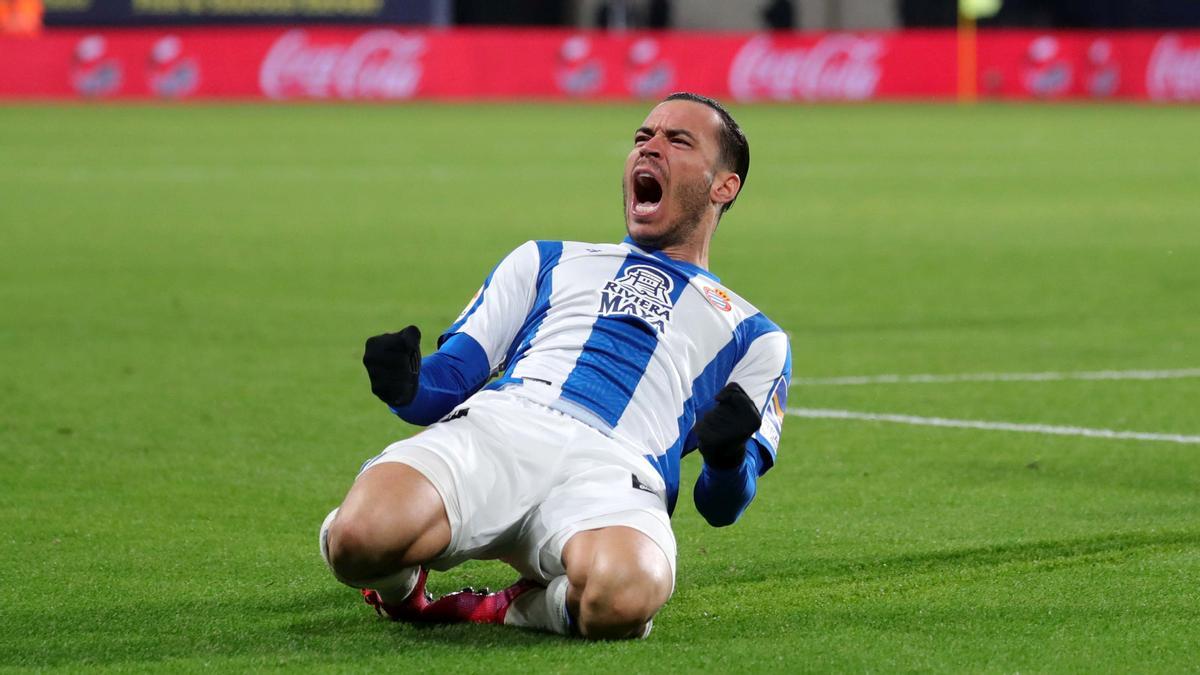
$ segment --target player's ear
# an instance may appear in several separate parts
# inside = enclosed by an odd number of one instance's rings
[[[721,171],[715,175],[710,191],[710,198],[713,202],[724,205],[732,201],[737,195],[740,190],[741,184],[741,180],[736,173],[727,171]]]

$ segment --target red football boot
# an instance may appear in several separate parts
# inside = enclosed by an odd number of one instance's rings
[[[426,590],[426,583],[428,575],[428,570],[422,567],[419,572],[418,579],[412,591],[405,600],[397,604],[389,604],[384,602],[376,590],[362,589],[361,593],[366,603],[374,608],[379,615],[384,616],[393,621],[421,621],[423,612],[431,603],[432,597]]]
[[[495,593],[488,593],[486,588],[480,592],[470,588],[448,594],[426,606],[421,615],[421,620],[442,623],[456,623],[465,622],[491,624],[502,624],[512,602],[528,591],[543,588],[542,584],[526,579],[521,579],[511,586]]]

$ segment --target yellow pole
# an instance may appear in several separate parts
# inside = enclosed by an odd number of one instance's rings
[[[975,18],[960,10],[958,14],[957,45],[958,85],[958,96],[960,103],[975,103],[978,97],[977,84],[978,80],[977,65],[977,35]]]

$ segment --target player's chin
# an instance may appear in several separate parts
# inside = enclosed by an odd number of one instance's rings
[[[626,219],[630,235],[636,239],[639,235],[652,238],[662,234],[664,227],[659,218],[643,216],[639,216],[629,213]]]
[[[662,243],[668,239],[670,234],[665,219],[657,218],[652,219],[638,218],[628,215],[627,220],[627,230],[631,239],[640,246],[654,248],[660,248]]]

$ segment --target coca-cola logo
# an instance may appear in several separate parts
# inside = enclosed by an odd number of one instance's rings
[[[1151,98],[1158,100],[1200,100],[1200,47],[1189,49],[1184,47],[1178,35],[1166,35],[1160,39],[1156,45],[1148,64],[1146,75],[1146,86]]]
[[[426,40],[420,35],[408,36],[389,30],[373,30],[364,33],[351,43],[311,44],[307,32],[294,29],[282,35],[271,47],[261,65],[259,76],[260,88],[266,96],[278,99],[296,97],[323,98],[362,98],[399,99],[411,97],[420,85],[423,70],[421,57],[426,50]]]
[[[770,37],[760,36],[751,39],[739,50],[732,63],[729,74],[729,90],[739,101],[765,97],[780,100],[864,100],[874,96],[882,74],[880,60],[886,50],[882,39],[849,35],[834,35],[822,39],[812,46],[789,49],[776,49]]]

